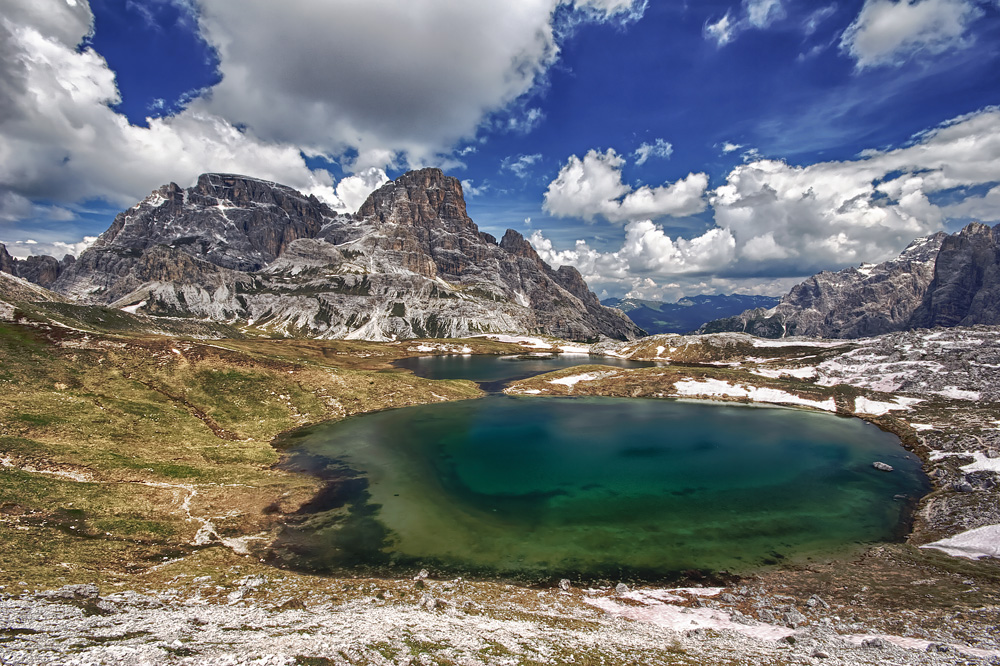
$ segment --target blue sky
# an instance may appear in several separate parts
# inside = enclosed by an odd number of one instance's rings
[[[407,1],[244,0],[7,0],[0,30],[4,52],[0,83],[0,237],[14,254],[78,252],[121,211],[166,181],[189,185],[201,171],[235,171],[285,182],[347,211],[355,209],[371,189],[413,167],[434,165],[463,180],[472,219],[498,238],[508,226],[524,233],[549,263],[576,265],[600,295],[672,299],[696,293],[781,293],[804,275],[892,257],[914,237],[978,220],[1000,222],[1000,68],[1000,3],[996,0],[707,0],[698,3],[631,0],[489,0],[461,5],[441,0]]]

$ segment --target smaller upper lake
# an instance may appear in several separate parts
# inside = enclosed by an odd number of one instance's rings
[[[518,355],[448,355],[413,357],[396,361],[393,366],[410,370],[418,376],[431,379],[466,379],[480,383],[486,391],[498,391],[506,384],[536,375],[585,364],[595,364],[626,368],[654,367],[656,363],[581,354],[528,354]]]

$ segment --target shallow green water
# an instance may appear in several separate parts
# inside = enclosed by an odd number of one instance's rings
[[[327,570],[427,568],[447,573],[532,579],[670,578],[686,570],[743,572],[764,565],[839,555],[858,545],[899,538],[913,501],[928,490],[917,459],[900,447],[897,438],[859,420],[794,410],[683,402],[600,398],[517,398],[494,394],[484,399],[407,408],[358,417],[297,432],[289,467],[311,468],[332,482],[300,526],[290,527],[278,552],[294,564]],[[871,467],[876,459],[890,463],[897,470],[887,474]]]

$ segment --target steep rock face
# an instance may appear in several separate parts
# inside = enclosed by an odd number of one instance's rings
[[[48,289],[52,288],[62,273],[75,263],[75,258],[71,255],[66,255],[61,262],[50,256],[31,256],[18,262],[17,271],[18,276]]]
[[[259,270],[271,262],[295,239],[316,236],[324,223],[336,217],[336,213],[313,197],[307,197],[288,187],[249,177],[227,174],[202,174],[194,187],[184,190],[173,183],[162,186],[143,201],[117,216],[111,226],[55,283],[56,290],[81,298],[103,301],[114,283],[129,273],[139,258],[147,251],[159,245],[171,247],[220,267],[243,271]]]
[[[910,321],[910,328],[966,326],[1000,323],[1000,224],[993,228],[974,222],[960,232],[945,239],[938,254],[934,270],[934,276],[923,301],[913,314]]]
[[[39,285],[47,289],[52,288],[60,275],[76,261],[72,255],[67,255],[60,261],[50,256],[30,256],[25,259],[18,259],[11,256],[4,245],[0,243],[0,272],[7,273]]]
[[[12,275],[16,273],[15,261],[13,258],[8,252],[4,244],[0,243],[0,271]]]
[[[433,168],[407,173],[373,193],[356,215],[337,215],[319,202],[283,186],[241,176],[206,174],[189,190],[166,184],[138,205],[119,215],[109,230],[57,282],[58,289],[77,298],[151,314],[185,315],[239,323],[275,333],[333,338],[449,337],[492,332],[546,333],[574,339],[634,338],[643,332],[619,312],[603,307],[574,268],[551,269],[519,234],[510,230],[500,244],[468,218],[460,182]]]
[[[910,328],[912,315],[922,303],[934,276],[935,261],[947,234],[940,232],[932,236],[915,240],[897,258],[875,265],[865,265],[836,272],[824,271],[794,286],[775,308],[750,310],[736,316],[707,323],[700,330],[705,333],[733,331],[750,333],[762,337],[808,336],[834,338],[854,338],[872,336]]]
[[[373,192],[357,213],[357,217],[373,223],[386,234],[378,247],[388,253],[396,253],[402,266],[412,271],[433,279],[439,276],[446,280],[456,280],[471,272],[476,274],[483,262],[491,258],[491,248],[497,244],[493,237],[480,231],[467,214],[461,185],[457,179],[446,176],[438,169],[429,168],[407,173]]]

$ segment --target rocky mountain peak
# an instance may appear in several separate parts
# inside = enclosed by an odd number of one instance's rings
[[[960,231],[958,235],[963,237],[978,236],[987,236],[991,235],[994,229],[983,223],[974,221],[968,224]]]
[[[899,261],[934,262],[941,247],[941,246],[948,234],[942,231],[928,236],[917,238],[907,245],[897,258],[888,260],[891,262]]]
[[[382,224],[394,224],[426,228],[443,227],[452,232],[467,230],[475,226],[468,217],[461,184],[458,179],[446,175],[438,168],[426,168],[406,173],[373,192],[359,209],[356,216],[362,219],[373,219]]]
[[[190,191],[196,202],[200,196],[216,202],[226,202],[238,207],[249,207],[254,205],[273,206],[286,210],[300,212],[311,206],[323,207],[314,196],[306,196],[290,187],[261,179],[235,174],[207,173],[199,176],[196,184]],[[326,213],[331,216],[335,215],[332,210]]]
[[[934,264],[933,280],[929,286],[927,295],[912,315],[911,326],[924,328],[995,323],[1000,322],[1000,224],[993,228],[981,223],[972,222],[956,234],[944,238]]]
[[[200,176],[194,186],[185,190],[174,183],[163,185],[142,201],[117,216],[109,229],[79,258],[79,262],[60,275],[54,286],[58,291],[85,298],[112,293],[111,286],[134,269],[140,256],[158,245],[170,247],[219,267],[243,271],[259,270],[276,259],[290,243],[298,239],[315,237],[323,225],[336,217],[336,213],[313,197],[304,195],[289,187],[250,177],[232,174],[207,173]]]
[[[512,229],[508,229],[505,233],[500,242],[500,247],[508,253],[514,256],[521,257],[538,262],[542,261],[533,247],[520,233]]]
[[[60,275],[75,262],[75,256],[66,254],[61,261],[49,256],[30,256],[24,259],[18,259],[11,256],[4,245],[0,243],[0,271],[23,279],[48,289],[54,285]]]
[[[189,316],[243,324],[277,334],[386,340],[403,337],[453,337],[489,332],[546,333],[574,339],[633,338],[642,332],[619,312],[602,307],[577,270],[569,266],[554,270],[544,263],[521,235],[509,230],[501,245],[468,217],[460,182],[436,169],[423,169],[405,174],[372,193],[356,215],[337,215],[314,197],[269,181],[233,174],[204,173],[190,189],[168,183],[119,216],[101,238],[58,278],[56,289],[80,300],[130,308],[152,315]]]
[[[993,228],[980,223],[973,223],[952,235],[942,232],[914,240],[898,257],[879,264],[867,264],[837,272],[822,272],[797,285],[771,310],[752,310],[731,318],[710,322],[703,327],[704,332],[741,331],[765,337],[782,337],[788,335],[855,338],[917,328],[1000,323],[1000,225]]]
[[[0,272],[2,272],[14,275],[16,271],[13,257],[9,254],[4,244],[0,243]]]

